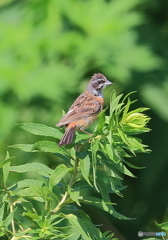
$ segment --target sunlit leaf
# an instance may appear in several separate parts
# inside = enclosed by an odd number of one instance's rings
[[[102,110],[98,116],[98,123],[95,129],[95,133],[102,133],[104,125],[105,125],[105,111],[106,109],[103,110],[103,112]]]
[[[0,162],[0,168],[4,167],[3,166],[11,161],[11,159],[15,158],[14,157],[10,157],[8,151],[5,158],[5,159]]]
[[[34,151],[47,152],[62,154],[67,155],[67,152],[62,148],[58,147],[58,146],[55,142],[47,141],[38,141],[40,142],[36,142],[33,146],[33,149]]]
[[[14,144],[16,145],[12,145],[9,147],[21,149],[23,151],[28,152],[32,152],[33,150],[33,148],[34,144]]]
[[[49,191],[49,189],[42,186],[41,187],[35,186],[31,186],[26,188],[19,190],[21,189],[17,189],[13,192],[17,195],[23,197],[37,198],[38,197],[48,198],[48,194],[51,194],[52,196],[53,193]]]
[[[98,139],[93,139],[91,143],[92,156],[93,172],[93,179],[94,187],[95,187],[97,191],[99,191],[96,183],[96,178],[97,162],[97,152],[99,148],[99,143]]]
[[[89,178],[90,172],[90,158],[88,155],[85,157],[86,158],[80,159],[80,166],[81,172],[86,181],[91,185]]]
[[[8,151],[5,159],[5,160],[0,163],[0,169],[2,166],[3,178],[3,184],[6,185],[6,182],[8,178],[10,165],[11,157],[10,158]]]
[[[19,188],[23,188],[31,186],[38,187],[42,187],[43,183],[43,182],[38,180],[32,179],[23,179],[25,180],[18,181],[17,186]]]
[[[66,174],[70,169],[65,166],[64,164],[60,164],[60,165],[56,167],[56,169],[52,171],[51,176],[49,182],[49,188],[51,189],[57,184],[61,181],[61,180]]]
[[[86,229],[87,225],[88,224],[84,224],[85,219],[83,222],[82,219],[77,218],[75,215],[71,214],[68,215],[64,215],[65,218],[68,219],[68,220],[73,227],[74,228],[76,229],[83,238],[87,240],[91,240],[90,234],[88,233],[89,231],[89,229]]]
[[[90,137],[91,139],[91,136],[87,134],[77,134],[75,138],[75,143],[77,144],[78,143],[82,143],[86,142],[86,139],[87,141]]]
[[[78,190],[73,190],[69,185],[68,188],[68,192],[69,194],[71,199],[79,206],[81,206],[80,201],[79,203],[80,195],[80,191]]]
[[[27,163],[23,165],[13,166],[10,167],[10,171],[20,173],[31,171],[35,171],[39,174],[43,176],[49,177],[49,176],[52,172],[53,170],[48,167],[45,165],[41,163]]]
[[[89,240],[96,239],[101,240],[106,240],[106,238],[102,236],[102,235],[98,228],[97,229],[93,223],[92,223],[90,219],[84,212],[80,211],[80,213],[81,217],[77,217],[76,215],[72,214],[64,215],[64,216],[76,230],[81,235],[83,239]]]
[[[22,123],[18,125],[20,126],[20,127],[25,130],[31,133],[36,135],[43,136],[53,137],[59,139],[61,139],[62,135],[62,133],[57,128],[53,128],[45,125],[44,124],[32,123]]]
[[[12,219],[13,221],[15,210],[16,212],[16,208],[12,211],[14,212],[9,213],[9,214],[4,221],[4,224],[6,227],[10,225],[8,224],[11,224]]]
[[[0,208],[0,222],[2,222],[4,213],[5,206],[5,202]]]
[[[111,117],[113,113],[118,105],[118,104],[120,100],[123,95],[123,94],[120,95],[116,97],[116,94],[114,90],[111,95],[110,108],[110,115]]]
[[[114,168],[118,169],[120,172],[131,177],[134,177],[135,179],[135,177],[128,169],[122,162],[121,162],[114,164],[112,163]]]

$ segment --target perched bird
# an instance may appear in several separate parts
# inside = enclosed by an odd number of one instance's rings
[[[83,130],[86,128],[94,121],[96,117],[100,112],[102,110],[104,101],[103,98],[101,90],[104,88],[108,85],[112,84],[112,82],[108,81],[104,75],[99,73],[98,74],[94,74],[89,82],[85,91],[77,98],[68,111],[61,119],[56,125],[56,126],[61,127],[65,126],[66,128],[65,132],[60,142],[59,141],[59,146],[70,144],[72,142],[75,131],[79,130],[86,133],[88,133]]]

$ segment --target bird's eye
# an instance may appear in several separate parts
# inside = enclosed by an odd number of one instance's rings
[[[101,83],[102,81],[103,80],[98,80],[98,83]]]

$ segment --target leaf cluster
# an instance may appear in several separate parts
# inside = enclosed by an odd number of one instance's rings
[[[33,144],[18,144],[11,146],[20,149],[26,152],[48,152],[53,153],[63,161],[54,170],[41,163],[31,163],[15,166],[10,165],[11,159],[8,154],[5,160],[1,162],[1,193],[2,191],[0,213],[1,217],[0,221],[1,236],[12,236],[16,239],[28,238],[33,239],[72,239],[107,239],[114,239],[113,234],[108,232],[102,233],[92,222],[90,218],[82,209],[83,204],[94,206],[101,209],[119,219],[127,220],[129,219],[116,211],[110,197],[112,193],[122,196],[121,192],[125,187],[122,185],[123,175],[134,177],[129,168],[139,168],[128,161],[129,158],[139,152],[149,152],[146,147],[136,135],[149,130],[146,125],[150,118],[142,112],[146,110],[145,108],[139,108],[135,110],[129,111],[130,105],[134,102],[130,102],[129,95],[122,99],[122,95],[117,96],[114,91],[111,96],[110,110],[109,116],[105,115],[105,109],[100,113],[97,125],[92,136],[78,133],[72,144],[61,148],[57,144],[62,136],[62,132],[57,128],[52,128],[45,125],[34,123],[26,123],[20,124],[21,128],[33,134],[48,137],[53,137],[53,141],[46,140],[39,141]],[[12,172],[17,174],[35,172],[35,178],[28,177],[8,187],[8,178]],[[84,191],[85,189],[97,192],[97,197],[89,197]]]

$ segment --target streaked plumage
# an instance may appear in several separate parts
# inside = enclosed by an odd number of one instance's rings
[[[99,74],[94,74],[87,86],[86,91],[81,94],[75,101],[70,108],[66,114],[64,115],[56,126],[60,127],[65,126],[66,128],[65,134],[59,143],[59,146],[64,145],[66,145],[72,142],[73,137],[76,130],[80,130],[82,131],[86,128],[94,121],[96,117],[102,109],[104,100],[103,99],[101,90],[108,85],[112,84],[111,82],[107,80],[105,76],[103,74],[97,73]]]

